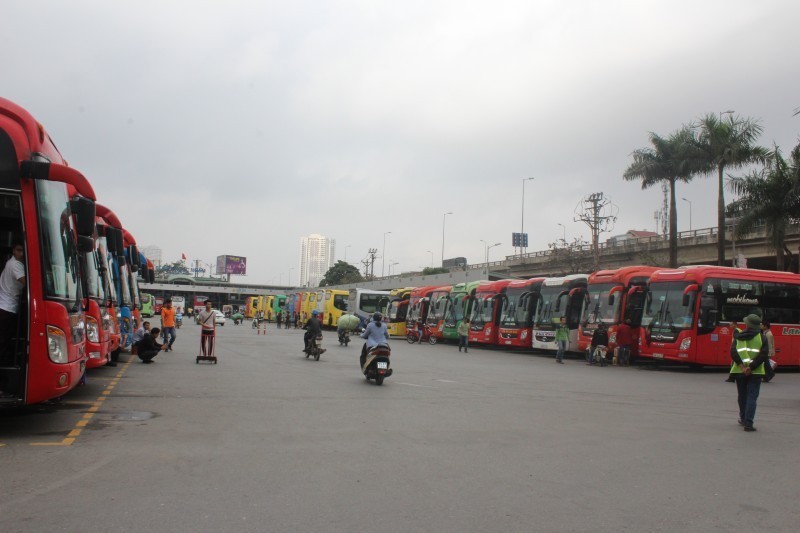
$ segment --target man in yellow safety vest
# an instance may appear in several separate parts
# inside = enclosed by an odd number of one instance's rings
[[[742,331],[735,331],[730,353],[732,364],[730,373],[737,385],[739,412],[739,418],[738,423],[744,427],[744,431],[751,432],[757,430],[753,425],[757,400],[760,390],[760,386],[765,373],[765,364],[769,358],[768,345],[760,329],[761,319],[758,315],[752,314],[744,318],[746,329]]]

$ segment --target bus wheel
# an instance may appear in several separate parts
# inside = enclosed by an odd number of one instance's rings
[[[430,336],[429,338],[429,342],[432,346],[433,345],[437,344],[438,340],[438,338],[433,336]]]

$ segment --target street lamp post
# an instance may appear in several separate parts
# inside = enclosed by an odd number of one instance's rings
[[[433,268],[433,252],[429,250],[427,252],[431,254],[431,268]]]
[[[383,237],[383,245],[382,260],[382,264],[381,277],[385,276],[384,275],[385,255],[386,235],[393,233],[390,231],[388,232],[384,232]]]
[[[344,262],[347,262],[347,248],[351,247],[351,245],[346,245],[345,247],[344,258]]]
[[[520,255],[524,254],[523,250],[524,238],[524,218],[525,196],[525,185],[526,181],[534,180],[536,178],[530,177],[526,178],[522,178],[522,205],[521,222],[520,245]]]
[[[289,269],[287,285],[290,286],[291,286],[291,274],[293,270],[293,267]]]
[[[565,226],[561,223],[558,223],[556,224],[562,227],[562,242],[565,247],[566,245],[566,230]]]
[[[719,112],[719,117],[720,123],[722,120],[722,115],[729,114],[727,115],[731,115],[735,113],[735,111],[733,110],[726,110],[728,111],[723,111]]]
[[[488,270],[489,256],[489,250],[494,247],[499,246],[502,244],[500,243],[496,243],[494,244],[486,247],[486,260],[487,268]]]
[[[445,231],[445,223],[446,217],[447,215],[451,215],[454,213],[450,212],[446,212],[443,216],[443,227],[442,236],[443,234],[442,241],[442,266],[443,268],[444,257],[444,253]]]
[[[692,202],[684,197],[682,197],[682,200],[686,201],[689,205],[690,223],[690,233],[692,230]]]
[[[392,267],[397,265],[400,263],[398,262],[391,262],[389,266],[389,276],[391,276],[392,268]],[[395,270],[395,274],[396,276],[396,272]]]

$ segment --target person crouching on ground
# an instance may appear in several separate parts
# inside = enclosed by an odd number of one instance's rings
[[[135,355],[138,354],[139,343],[144,337],[150,329],[150,321],[144,321],[141,327],[134,331],[132,338],[132,344],[131,353]]]
[[[150,332],[146,333],[138,345],[138,357],[145,364],[150,364],[155,356],[162,350],[167,350],[167,344],[159,344],[156,340],[160,332],[160,328],[153,328]]]
[[[360,358],[361,368],[363,369],[366,359],[368,351],[374,347],[382,344],[386,344],[389,338],[388,327],[382,321],[382,315],[379,313],[374,313],[372,320],[366,327],[360,338],[367,339],[362,349],[362,353]]]
[[[765,373],[765,366],[769,360],[769,350],[768,343],[763,333],[760,329],[761,319],[758,315],[752,314],[744,318],[746,330],[734,333],[734,339],[731,346],[730,355],[732,362],[730,373],[734,378],[737,386],[739,414],[738,423],[744,427],[744,431],[752,432],[757,430],[753,425],[761,383]]]

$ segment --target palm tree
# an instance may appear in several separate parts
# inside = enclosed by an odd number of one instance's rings
[[[641,180],[642,190],[666,181],[669,185],[670,196],[669,231],[669,260],[671,268],[677,268],[678,259],[676,191],[676,181],[689,182],[694,175],[705,170],[703,155],[698,148],[698,144],[691,127],[685,126],[665,139],[651,131],[649,138],[653,148],[644,148],[635,150],[632,155],[633,161],[624,173],[623,178],[629,181]]]
[[[734,193],[739,194],[740,198],[728,205],[728,213],[740,215],[736,228],[737,234],[744,235],[760,224],[764,223],[767,238],[776,252],[777,270],[781,271],[785,269],[784,250],[788,251],[785,240],[788,225],[800,215],[800,197],[792,191],[798,171],[798,160],[785,161],[776,145],[773,152],[769,153],[765,169],[758,171],[754,171],[743,177],[730,178],[729,186]]]
[[[729,115],[727,120],[723,120],[713,113],[708,113],[700,122],[699,126],[698,147],[703,151],[709,170],[716,168],[718,177],[718,265],[725,265],[725,208],[723,175],[726,168],[739,168],[754,163],[763,163],[768,155],[768,150],[755,144],[763,129],[758,121]]]

